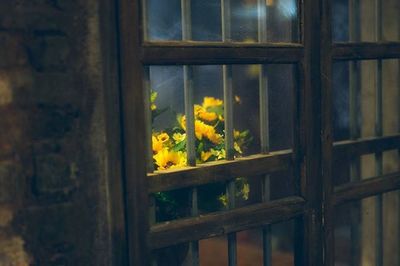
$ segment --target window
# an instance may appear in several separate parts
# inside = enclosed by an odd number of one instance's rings
[[[399,207],[400,172],[399,165],[400,135],[399,94],[400,22],[397,14],[400,8],[397,1],[367,0],[363,1],[230,0],[213,1],[188,0],[174,1],[149,0],[137,1],[119,0],[120,59],[127,227],[131,265],[208,265],[212,263],[235,265],[360,265],[391,263],[400,260],[398,253],[393,251],[399,246]],[[366,240],[369,231],[375,232],[373,242]],[[388,232],[395,230],[396,236],[389,239]],[[343,252],[348,257],[334,256]],[[367,216],[373,214],[374,222]]]

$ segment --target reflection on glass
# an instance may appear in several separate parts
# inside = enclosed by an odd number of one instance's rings
[[[383,135],[394,135],[400,133],[400,88],[400,60],[396,59],[391,59],[389,60],[383,60],[382,66],[383,80],[382,84],[383,88],[382,96],[384,100],[382,117],[383,115]]]
[[[400,93],[399,95],[400,82],[399,75],[400,67],[399,60],[382,60],[380,64],[378,60],[360,60],[362,61],[338,62],[335,63],[333,69],[333,133],[335,141],[353,140],[376,137],[395,135],[400,132],[400,116],[399,107]],[[382,168],[380,158],[376,159],[374,154],[355,156],[349,153],[341,154],[336,154],[334,160],[334,173],[336,185],[359,179],[371,178],[384,173],[392,173],[394,168],[390,163],[398,158],[393,152],[391,155],[384,153]],[[352,171],[352,177],[349,176]]]
[[[289,266],[294,265],[294,250],[295,240],[294,221],[289,221],[271,225],[271,250],[268,252],[271,252],[270,265]],[[242,231],[237,233],[237,255],[238,265],[263,265],[264,250],[263,245],[263,229],[253,229],[251,230]]]
[[[177,266],[190,265],[191,260],[190,253],[190,244],[188,243],[182,243],[184,244],[180,244],[173,246],[164,248],[156,250],[152,252],[152,256],[157,266]]]
[[[400,172],[400,154],[398,150],[391,150],[383,152],[383,174],[389,174],[393,173]]]
[[[301,243],[300,239],[296,239],[296,234],[294,228],[294,220],[293,220],[271,225],[271,265],[288,266],[294,265],[294,253],[295,241]],[[254,266],[263,265],[263,259],[264,253],[262,228],[257,228],[238,232],[236,234],[236,247],[237,265],[249,265]],[[201,240],[199,241],[200,255],[200,265],[209,266],[213,266],[228,265],[228,243],[226,235],[221,237],[217,237]]]
[[[184,114],[184,104],[182,67],[164,67],[150,66],[151,107],[152,115],[152,146],[154,166],[155,170],[163,170],[182,167],[186,165],[187,160],[186,155],[186,148],[183,142],[184,138],[184,133],[182,121],[177,121],[177,114]],[[177,130],[173,131],[174,128],[178,128]]]
[[[350,177],[350,168],[351,162],[357,162],[359,168],[360,174],[359,179],[363,180],[377,177],[377,163],[376,159],[375,154],[367,154],[354,158],[350,158],[351,155],[347,156],[339,155],[335,156],[333,164],[333,175],[335,178],[335,185],[341,185],[353,181]],[[399,154],[397,150],[393,150],[383,152],[383,168],[382,174],[392,174],[398,172],[400,169],[399,158]]]
[[[222,21],[227,24],[224,27],[231,30],[227,34],[231,36],[225,41],[246,42],[258,42],[258,34],[259,26],[262,30],[267,31],[266,42],[295,42],[299,41],[298,30],[299,26],[298,19],[298,4],[296,0],[268,0],[264,1],[250,0],[233,0],[227,1],[225,7],[221,6],[221,1],[209,0],[192,0],[187,2],[188,5],[187,14],[182,16],[181,0],[164,1],[162,0],[143,0],[143,4],[145,12],[144,16],[145,32],[146,39],[152,41],[178,41],[182,40],[182,29],[186,27],[190,29],[191,40],[200,41],[222,41]],[[187,24],[182,28],[182,23]],[[221,14],[225,14],[223,19]],[[259,2],[263,4],[258,5]]]
[[[144,11],[144,34],[148,40],[158,41],[173,40],[182,40],[181,8],[181,0],[143,0]]]
[[[258,85],[259,72],[261,65],[236,65],[232,67],[233,91],[235,102],[233,117],[233,122],[235,130],[234,134],[235,138],[235,148],[240,151],[241,154],[246,156],[253,154],[260,153],[259,127],[260,123],[259,94],[259,83]],[[245,133],[245,131],[238,131],[238,129],[245,129],[249,132],[251,132],[251,139],[244,148],[239,150],[237,143],[241,142],[239,135]]]
[[[199,241],[200,266],[213,266],[228,265],[228,242],[226,236],[221,236],[223,237],[218,237],[206,239]]]
[[[261,229],[255,229],[251,230],[242,231],[237,233],[237,253],[238,265],[263,265],[263,237]]]
[[[209,0],[191,0],[192,20],[191,18],[192,35],[192,39],[196,41],[221,41],[221,11],[220,13],[221,5],[221,1]]]
[[[359,132],[359,137],[365,138],[375,136],[375,125],[377,118],[376,110],[377,104],[377,93],[380,88],[382,91],[382,105],[383,119],[382,123],[383,131],[383,135],[393,135],[399,133],[400,124],[398,104],[400,97],[399,91],[400,85],[400,80],[397,73],[400,73],[400,67],[399,60],[382,60],[382,89],[377,86],[377,60],[361,60],[363,61],[339,62],[335,63],[333,69],[333,103],[334,111],[333,115],[334,135],[334,140],[338,141],[350,139],[352,128],[356,128]],[[352,114],[356,115],[356,119],[352,119]]]
[[[168,221],[186,217],[190,216],[191,211],[190,190],[188,189],[181,189],[177,190],[163,192],[159,192],[154,194],[155,204],[155,211],[156,223]]]
[[[399,191],[382,194],[382,212],[377,212],[378,196],[371,197],[355,202],[346,204],[337,208],[335,214],[335,229],[334,233],[335,249],[335,265],[341,265],[345,266],[356,265],[376,265],[376,262],[381,260],[384,265],[397,265],[400,261],[400,254],[398,250],[400,242],[400,236],[399,231],[400,219],[399,209],[400,205],[400,196]],[[376,257],[382,251],[383,257]]]
[[[274,173],[270,175],[270,185],[272,189],[271,190],[270,194],[271,198],[271,200],[275,200],[284,198],[286,197],[298,195],[299,191],[299,184],[300,186],[298,179],[295,177],[292,169],[287,169],[287,170]]]
[[[295,75],[295,70],[294,66],[281,64],[282,65],[271,65],[267,66],[267,74],[269,90],[269,117],[270,139],[271,151],[290,149],[293,147],[293,120],[296,100],[294,93],[296,84]]]
[[[332,12],[333,38],[335,42],[357,42],[361,41],[366,42],[377,42],[381,37],[381,41],[398,41],[400,38],[398,31],[398,26],[400,23],[400,16],[399,18],[400,6],[397,0],[382,0],[378,1],[382,6],[382,12],[381,16],[377,11],[376,0],[365,0],[361,1],[351,0],[336,0],[332,2]],[[380,37],[376,29],[379,24],[381,24],[382,36]]]

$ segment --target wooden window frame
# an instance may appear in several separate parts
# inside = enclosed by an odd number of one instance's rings
[[[232,44],[193,42],[188,43],[178,42],[152,43],[144,42],[141,33],[141,8],[139,0],[117,0],[116,5],[118,41],[122,136],[122,155],[126,228],[129,265],[149,265],[149,250],[177,243],[228,233],[298,217],[300,222],[296,223],[296,227],[303,236],[295,257],[296,265],[334,265],[333,230],[333,212],[336,207],[347,202],[359,200],[366,197],[400,189],[400,173],[378,176],[372,179],[354,182],[337,187],[333,187],[332,162],[334,153],[357,155],[380,152],[391,149],[400,149],[400,135],[348,141],[333,143],[332,124],[332,63],[338,60],[348,60],[400,58],[400,42],[389,42],[332,44],[331,15],[331,0],[300,0],[301,39],[299,44]],[[266,64],[271,63],[291,63],[296,65],[298,74],[297,101],[298,114],[294,130],[296,134],[293,152],[284,151],[206,166],[202,166],[168,174],[169,181],[165,183],[165,175],[152,174],[147,176],[146,163],[143,155],[146,150],[145,116],[144,89],[144,66],[154,64],[162,65],[185,64]],[[260,165],[260,161],[264,167],[254,169],[263,173],[290,165],[297,166],[300,184],[300,195],[220,213],[212,214],[199,218],[190,218],[166,224],[149,225],[149,192],[202,184],[213,181],[230,179],[233,169],[241,173],[243,166]],[[202,171],[205,167],[218,175],[204,174],[204,178],[193,178],[194,174]]]

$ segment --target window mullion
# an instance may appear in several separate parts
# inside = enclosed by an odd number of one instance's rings
[[[228,65],[222,65],[224,104],[225,147],[226,157],[227,160],[234,160],[233,135],[233,104],[232,71],[232,66]],[[231,14],[230,0],[221,0],[221,8],[222,42],[227,42],[231,40],[231,19],[230,12]],[[237,265],[237,249],[236,232],[228,233],[228,262],[229,266],[233,266]],[[235,208],[235,180],[232,180],[227,184],[226,191],[228,202],[227,209],[231,209]]]
[[[259,90],[260,112],[260,135],[261,153],[268,154],[270,149],[269,128],[269,94],[267,70],[266,65],[260,65],[259,80]],[[257,0],[258,10],[258,42],[263,43],[267,42],[267,3],[263,0]],[[272,249],[271,242],[271,225],[265,225],[262,230],[263,234],[263,265],[268,266],[272,265],[271,256]],[[270,199],[270,175],[264,175],[262,181],[262,201],[267,203]]]
[[[191,65],[183,65],[184,85],[184,100],[186,120],[186,140],[187,164],[190,166],[196,166],[195,137],[195,129],[194,106],[193,69]],[[188,41],[192,39],[191,10],[191,0],[181,0],[181,12],[182,34],[182,41]],[[192,265],[195,266],[199,265],[199,241],[192,241],[190,244],[190,252]],[[198,216],[198,198],[197,187],[193,187],[191,193],[191,216]]]

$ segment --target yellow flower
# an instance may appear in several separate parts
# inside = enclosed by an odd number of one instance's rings
[[[156,153],[163,149],[163,142],[158,139],[155,135],[152,135],[152,149],[154,153]]]
[[[179,152],[169,151],[166,147],[159,152],[153,156],[154,159],[158,168],[157,170],[165,170],[167,169],[181,167],[186,165],[186,153],[182,152]]]
[[[178,121],[183,130],[187,131],[186,130],[186,116],[184,115],[179,118],[181,119],[177,119],[180,121]]]
[[[163,149],[164,144],[169,140],[169,135],[166,133],[161,133],[159,134],[153,134],[152,137],[152,148],[154,153],[156,153]]]
[[[239,96],[235,95],[234,98],[236,103],[241,104],[241,98]]]
[[[198,115],[198,117],[204,120],[209,122],[214,121],[218,118],[217,114],[213,112],[208,112],[204,111],[206,112],[200,112]]]
[[[218,150],[210,149],[210,151],[212,154],[213,155],[218,159],[216,160],[221,160],[226,158],[226,154],[225,149]]]
[[[161,134],[157,136],[157,139],[163,143],[169,140],[169,135],[166,133],[161,133]]]
[[[203,104],[202,103],[203,108],[213,107],[220,106],[223,104],[223,101],[219,99],[212,97],[204,97]]]
[[[250,188],[248,183],[247,183],[243,185],[241,193],[242,194],[242,198],[245,200],[248,200],[250,191]]]
[[[222,204],[222,205],[226,207],[228,203],[228,199],[226,195],[225,194],[221,194],[223,195],[220,195],[218,199],[219,199],[219,200]]]
[[[194,112],[196,116],[201,112],[203,112],[205,110],[202,106],[195,104],[194,107]]]
[[[201,140],[204,137],[208,138],[211,142],[215,144],[219,144],[221,143],[223,139],[221,135],[216,133],[215,128],[212,126],[205,124],[205,123],[198,120],[196,120],[195,123],[195,132],[197,139]]]
[[[211,112],[206,111],[206,109],[199,105],[195,105],[194,108],[194,110],[196,118],[199,118],[206,121],[210,122],[216,120],[218,117],[217,113]]]
[[[236,130],[234,130],[234,139],[238,139],[240,136],[240,131]]]
[[[195,134],[197,139],[200,140],[204,137],[208,138],[212,143],[216,144],[220,144],[223,140],[222,136],[219,134],[217,134],[214,127],[206,124],[200,120],[196,120],[195,123]],[[185,130],[186,130],[186,117],[182,116],[180,120],[181,127]]]
[[[156,110],[157,106],[153,103],[151,105],[151,109],[152,111]]]
[[[184,141],[186,138],[186,134],[176,133],[174,133],[173,136],[172,136],[175,141],[176,142],[178,143]]]
[[[240,154],[242,154],[242,152],[241,148],[237,142],[234,142],[234,149]]]
[[[213,155],[212,152],[208,151],[208,152],[201,151],[201,159],[204,163],[205,162]]]

